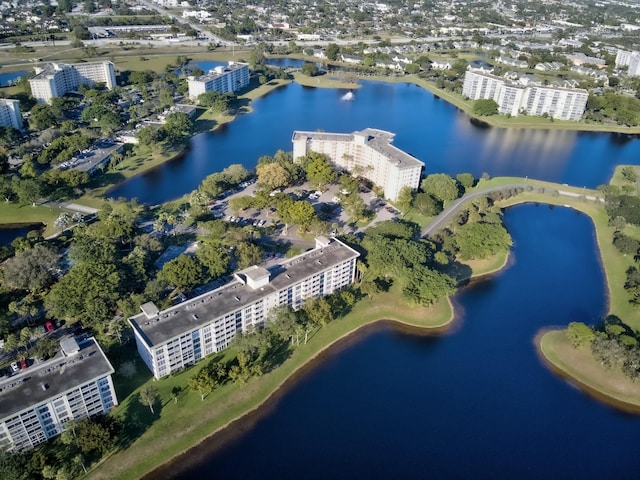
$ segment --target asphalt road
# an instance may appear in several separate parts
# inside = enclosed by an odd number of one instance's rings
[[[466,194],[453,202],[449,205],[427,226],[421,231],[421,237],[426,237],[446,225],[447,225],[455,213],[467,202],[476,198],[485,196],[490,193],[512,188],[524,188],[528,185],[524,183],[516,183],[512,184],[504,185],[483,189]]]

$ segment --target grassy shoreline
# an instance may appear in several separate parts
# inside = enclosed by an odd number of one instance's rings
[[[566,336],[564,330],[548,329],[543,329],[536,335],[534,343],[544,364],[555,373],[573,383],[590,396],[599,401],[626,412],[636,414],[640,413],[640,384],[634,382],[615,369],[610,370],[603,368],[587,348],[576,348],[571,345]]]
[[[188,414],[191,421],[180,422],[183,428],[178,432],[164,429],[164,425],[153,425],[150,430],[156,430],[140,437],[129,448],[106,459],[89,473],[88,478],[97,479],[122,479],[135,477],[156,478],[162,475],[163,468],[173,468],[184,455],[203,448],[209,452],[221,445],[236,431],[248,428],[255,420],[269,411],[269,406],[275,404],[280,396],[295,385],[298,378],[314,368],[317,362],[354,342],[374,329],[390,324],[394,327],[413,334],[438,335],[449,331],[456,322],[454,307],[449,297],[430,307],[414,307],[397,303],[399,292],[393,291],[378,294],[374,300],[362,299],[348,315],[315,332],[308,344],[299,346],[285,363],[275,370],[261,377],[254,379],[244,387],[222,387],[220,394],[214,393],[203,402],[197,399],[190,402],[191,408],[184,405],[182,399],[176,409],[167,394],[174,383],[166,383],[165,393],[161,390],[162,402],[170,416]],[[500,270],[495,266],[506,264],[508,257],[507,252],[487,261],[471,263],[472,278],[479,278]],[[163,382],[172,382],[172,378],[158,382],[159,390]],[[126,403],[117,408],[125,410]]]
[[[162,409],[152,426],[126,449],[106,459],[89,473],[88,478],[97,479],[117,479],[138,478],[165,464],[237,421],[258,410],[276,394],[289,385],[303,369],[312,368],[314,362],[351,339],[357,339],[359,333],[368,331],[366,327],[385,321],[391,321],[414,332],[422,332],[428,334],[443,333],[454,320],[452,303],[447,298],[428,308],[395,304],[399,293],[392,291],[378,295],[375,300],[364,299],[356,305],[351,313],[315,332],[307,344],[298,346],[289,359],[278,368],[260,377],[252,379],[248,384],[240,388],[228,385],[215,392],[201,402],[198,395],[192,393],[175,405],[170,397],[170,391],[175,382],[186,374],[193,374],[196,368],[177,376],[155,382],[162,398]],[[117,416],[133,405],[135,394],[128,396],[113,413]]]

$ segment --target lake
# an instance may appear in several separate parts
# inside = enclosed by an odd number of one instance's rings
[[[253,169],[261,155],[271,155],[280,149],[292,151],[291,137],[294,130],[323,130],[333,132],[350,132],[370,127],[383,129],[396,133],[394,144],[425,162],[427,173],[447,173],[453,175],[466,171],[478,176],[486,172],[492,176],[515,175],[592,188],[608,182],[617,164],[640,164],[640,142],[633,136],[556,130],[502,129],[473,125],[466,114],[420,87],[411,84],[362,81],[352,101],[344,101],[345,90],[308,88],[293,83],[253,102],[253,112],[238,118],[218,131],[199,134],[191,140],[189,149],[184,155],[145,174],[132,178],[109,191],[109,197],[137,198],[146,204],[156,204],[177,198],[195,189],[204,177],[237,162]]]
[[[3,224],[0,229],[0,245],[10,245],[13,240],[19,237],[25,237],[29,231],[45,227],[41,224]]]
[[[27,75],[31,72],[25,71],[19,71],[15,72],[0,73],[0,87],[4,87],[12,85],[18,80],[22,77]]]
[[[595,322],[606,312],[605,286],[590,218],[566,208],[528,204],[508,209],[504,221],[515,240],[509,266],[500,275],[476,282],[455,296],[459,318],[449,334],[437,337],[411,334],[384,324],[322,358],[321,362],[284,394],[270,411],[253,426],[234,425],[237,438],[216,452],[207,451],[207,443],[149,478],[200,479],[294,478],[511,479],[563,478],[568,479],[637,478],[640,458],[637,454],[637,440],[640,436],[640,418],[627,416],[592,400],[574,387],[553,375],[539,360],[532,338],[540,328],[576,321]]]

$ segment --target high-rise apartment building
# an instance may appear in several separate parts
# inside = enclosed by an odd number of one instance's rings
[[[531,83],[526,85],[487,73],[469,69],[465,75],[463,86],[463,95],[471,100],[484,99],[493,99],[498,105],[499,114],[516,116],[524,114],[536,116],[548,115],[556,119],[577,121],[581,119],[585,111],[589,93],[585,89],[557,87]]]
[[[74,337],[68,337],[61,341],[61,352],[53,358],[22,370],[0,381],[0,450],[22,450],[31,448],[61,433],[64,429],[67,422],[105,413],[118,403],[111,377],[115,371],[97,343],[92,337],[78,342]]]
[[[0,99],[0,126],[7,126],[12,127],[18,130],[23,130],[23,123],[20,109],[19,100],[9,99]]]
[[[208,292],[165,310],[161,311],[151,302],[141,307],[142,313],[128,319],[133,329],[139,354],[157,379],[190,365],[211,354],[226,348],[238,332],[244,332],[263,324],[270,310],[276,307],[288,305],[295,309],[301,308],[306,299],[325,296],[344,288],[354,282],[358,252],[336,239],[317,237],[315,249],[268,268],[254,266],[235,273],[233,280],[218,289]]]
[[[249,84],[249,68],[247,64],[230,61],[227,66],[218,66],[211,70],[207,73],[199,77],[188,77],[189,95],[190,98],[195,99],[201,94],[210,91],[215,91],[219,93],[235,92]]]
[[[334,165],[355,174],[361,175],[384,189],[385,197],[395,201],[403,187],[407,186],[414,190],[418,188],[424,163],[392,145],[394,134],[383,130],[369,128],[348,134],[301,131],[295,131],[292,136],[294,161],[297,161],[311,151],[326,154]]]
[[[103,62],[93,62],[72,64],[50,63],[35,69],[36,75],[29,80],[32,96],[40,102],[51,103],[51,99],[62,96],[67,92],[76,90],[79,85],[83,84],[91,86],[97,83],[104,83],[107,89],[111,89],[116,85],[115,70],[112,62],[107,61]]]
[[[636,51],[627,51],[619,49],[616,55],[616,60],[615,64],[616,68],[624,67],[628,67],[628,74],[631,76],[640,76],[640,52]]]

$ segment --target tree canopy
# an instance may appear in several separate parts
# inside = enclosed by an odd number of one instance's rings
[[[448,175],[440,173],[441,174],[433,174],[429,175],[422,181],[421,186],[422,190],[443,202],[454,200],[460,195],[456,181]]]

